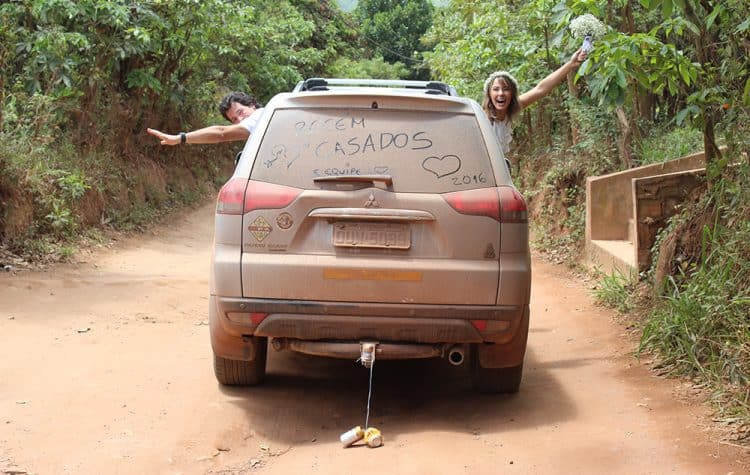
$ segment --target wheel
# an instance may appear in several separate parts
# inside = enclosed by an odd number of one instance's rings
[[[472,361],[471,376],[473,385],[476,391],[487,393],[514,393],[518,392],[522,378],[523,364],[517,366],[505,368],[485,368],[480,366],[478,359],[475,355]]]
[[[267,338],[253,337],[258,339],[256,357],[253,361],[236,360],[224,358],[214,354],[214,371],[218,382],[224,385],[249,386],[256,385],[262,382],[265,376],[266,369],[267,349]]]

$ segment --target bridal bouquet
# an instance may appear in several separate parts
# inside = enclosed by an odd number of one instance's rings
[[[579,39],[583,38],[583,42],[582,49],[588,53],[593,49],[593,40],[602,37],[606,32],[606,28],[604,24],[591,14],[584,14],[573,19],[569,26],[571,32],[574,38]]]

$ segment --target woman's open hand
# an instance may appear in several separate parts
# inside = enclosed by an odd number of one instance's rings
[[[571,62],[576,68],[578,67],[586,60],[587,56],[587,52],[582,48],[580,49],[574,53],[570,60],[570,64]]]

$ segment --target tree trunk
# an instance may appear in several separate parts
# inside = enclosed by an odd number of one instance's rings
[[[531,150],[534,145],[534,130],[531,115],[527,109],[523,114],[525,126],[526,126],[526,136],[527,144]]]
[[[580,143],[580,131],[579,127],[578,122],[568,109],[567,113],[569,118],[570,128],[570,134],[572,141],[573,145]],[[574,82],[574,74],[570,73],[567,77],[567,81],[568,89],[570,97],[577,100],[579,96],[579,90],[577,86]]]
[[[616,112],[620,129],[620,136],[618,140],[618,148],[624,169],[629,169],[633,167],[632,144],[632,131],[630,121],[622,107],[617,107]]]
[[[703,137],[705,157],[705,164],[707,169],[722,156],[721,152],[715,141],[715,120],[712,113],[708,111],[704,111],[705,120],[703,128]],[[707,176],[711,177],[711,174],[707,172]],[[711,184],[709,180],[709,187]]]
[[[2,130],[3,122],[3,113],[5,102],[5,98],[4,81],[2,75],[4,73],[0,73],[0,130]]]

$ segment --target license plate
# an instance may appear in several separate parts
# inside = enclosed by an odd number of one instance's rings
[[[411,238],[409,225],[401,223],[371,223],[354,222],[350,223],[335,223],[333,230],[333,245],[339,247],[405,249],[409,249],[411,244]]]

